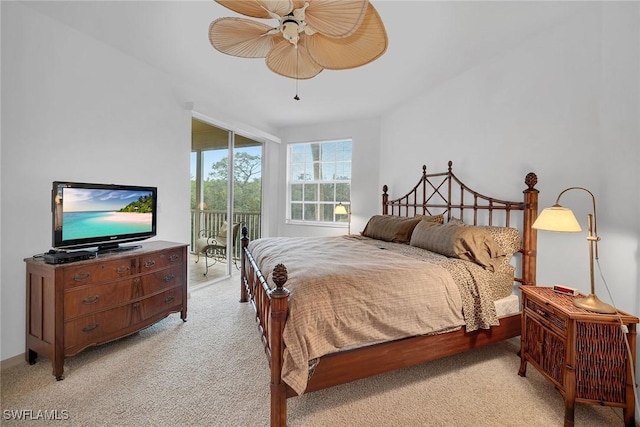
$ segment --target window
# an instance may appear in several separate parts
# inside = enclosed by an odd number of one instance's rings
[[[352,140],[344,140],[289,144],[288,193],[288,216],[290,220],[308,222],[325,223],[348,222],[348,215],[334,215],[335,206],[339,203],[346,205],[350,204]]]

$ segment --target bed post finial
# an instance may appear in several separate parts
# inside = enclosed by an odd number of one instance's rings
[[[537,176],[535,173],[531,172],[526,175],[525,179],[525,183],[528,187],[529,190],[535,189],[534,188],[538,181]]]
[[[388,215],[388,197],[389,199],[388,192],[388,186],[385,184],[382,189],[383,190],[382,199],[382,214],[384,215]]]
[[[448,163],[448,171],[451,172],[452,170],[452,164],[453,164],[451,160],[449,160]]]
[[[422,167],[423,173],[423,177],[425,177],[427,172],[426,173],[427,167],[428,166],[424,165]]]
[[[273,272],[272,279],[276,286],[276,288],[272,293],[279,293],[285,292],[288,296],[288,290],[283,287],[288,279],[288,273],[286,267],[282,264],[277,264],[274,268]]]

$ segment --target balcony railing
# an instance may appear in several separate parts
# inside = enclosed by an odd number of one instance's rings
[[[225,211],[205,210],[199,210],[191,209],[191,239],[190,246],[191,252],[195,252],[195,242],[198,237],[201,230],[207,230],[214,234],[220,228],[222,224],[227,218],[227,214]],[[258,239],[261,235],[261,214],[253,212],[234,212],[232,223],[241,223],[241,227],[247,227],[248,231],[248,236],[252,239]],[[238,233],[237,239],[234,243],[233,248],[234,258],[239,259],[241,249],[240,240],[242,236],[241,229]],[[196,226],[197,215],[199,215],[199,227]]]

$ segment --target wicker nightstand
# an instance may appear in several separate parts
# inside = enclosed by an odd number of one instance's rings
[[[631,368],[635,367],[636,351],[636,325],[640,320],[636,317],[620,311],[615,315],[593,313],[574,306],[572,302],[574,297],[556,293],[549,287],[521,286],[523,301],[520,376],[526,376],[526,367],[529,362],[554,384],[564,397],[565,405],[565,427],[574,426],[574,410],[575,402],[618,407],[623,408],[625,426],[634,426],[635,409],[634,390]],[[631,352],[631,362],[624,338],[621,323],[628,328],[627,336]]]

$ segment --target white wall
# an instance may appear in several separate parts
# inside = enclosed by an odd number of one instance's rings
[[[588,3],[582,13],[540,33],[502,56],[486,58],[484,62],[404,105],[381,120],[380,183],[390,184],[391,189],[403,190],[417,181],[423,162],[433,171],[445,170],[448,159],[454,161],[454,171],[481,193],[518,200],[525,187],[523,180],[528,171],[539,174],[540,208],[552,205],[561,190],[570,186],[582,186],[591,190],[597,198],[598,232],[601,237],[600,262],[617,307],[638,315],[639,242],[640,228],[638,219],[640,186],[637,169],[640,162],[638,120],[640,41],[638,34],[639,4],[630,2]],[[589,292],[588,249],[585,232],[578,235],[538,232],[538,284],[562,283]],[[591,202],[587,193],[574,191],[563,195],[562,204],[573,209],[584,230]],[[602,281],[598,280],[595,293],[605,301],[609,299]],[[384,165],[404,165],[391,171]]]
[[[2,86],[1,221],[2,245],[0,254],[1,360],[24,353],[25,315],[25,267],[23,259],[51,249],[51,225],[50,194],[52,181],[61,180],[158,186],[159,196],[158,240],[189,242],[191,111],[185,109],[185,102],[193,103],[199,112],[236,128],[239,124],[199,94],[197,89],[171,82],[167,75],[34,11],[20,2],[2,2]],[[257,131],[261,141],[269,134]],[[245,125],[246,134],[252,134],[252,127]]]
[[[601,146],[597,156],[598,160],[596,167],[600,184],[598,191],[599,232],[603,239],[601,246],[601,258],[609,285],[615,289],[614,297],[618,306],[630,308],[635,315],[640,314],[640,206],[640,118],[640,5],[636,2],[622,5],[607,5],[603,8],[601,45],[602,55],[599,112]]]
[[[352,166],[351,199],[352,212],[351,221],[351,233],[358,233],[363,229],[372,212],[381,214],[381,185],[379,186],[376,178],[378,171],[380,143],[380,131],[378,118],[364,120],[290,128],[281,130],[282,142],[280,149],[280,163],[278,191],[277,216],[279,220],[277,235],[282,236],[321,236],[346,234],[347,230],[343,228],[323,226],[304,226],[286,223],[286,194],[287,172],[286,168],[287,150],[287,143],[306,142],[346,138],[352,138]]]

